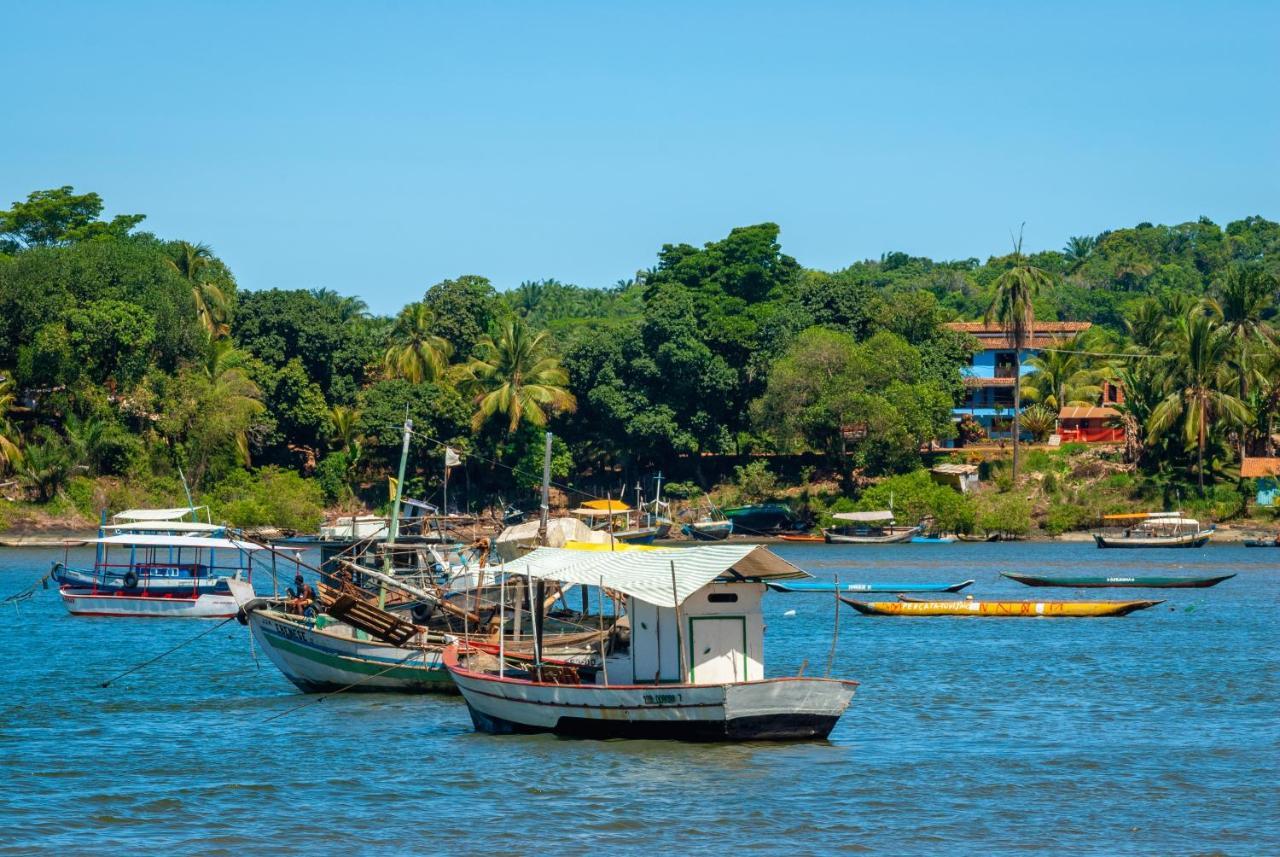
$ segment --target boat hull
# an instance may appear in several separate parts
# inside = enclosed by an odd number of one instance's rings
[[[63,586],[58,590],[63,604],[70,614],[78,616],[188,618],[228,618],[236,615],[239,607],[233,595],[205,593],[195,596],[172,593],[150,593],[144,590],[125,590],[109,591]]]
[[[1213,530],[1203,530],[1198,532],[1169,536],[1135,536],[1131,537],[1111,536],[1099,533],[1092,534],[1098,548],[1115,549],[1170,548],[1198,548],[1207,544],[1213,536]]]
[[[769,589],[782,592],[940,592],[959,592],[976,582],[971,579],[953,584],[935,583],[842,583],[837,586],[834,582],[816,581],[798,581],[792,582],[772,581],[765,583]]]
[[[682,527],[682,533],[691,538],[698,541],[717,541],[726,539],[733,532],[733,521],[717,521],[698,524],[689,524]]]
[[[1235,576],[1235,574],[1211,577],[1188,578],[1168,577],[1125,577],[1121,576],[1060,578],[1001,572],[1002,576],[1029,586],[1040,587],[1085,588],[1204,588],[1211,587]]]
[[[257,644],[287,679],[304,692],[313,693],[347,689],[353,691],[415,693],[455,693],[456,689],[443,664],[439,647],[400,647],[373,640],[359,640],[323,630],[299,618],[268,610],[250,610],[245,618]]]
[[[1244,541],[1244,546],[1250,548],[1280,548],[1280,541],[1268,539],[1267,540],[1253,539]]]
[[[863,535],[852,533],[841,533],[835,528],[824,529],[823,534],[826,542],[836,544],[893,544],[910,542],[921,530],[917,527],[905,528],[900,531],[874,535],[869,534]]]
[[[462,667],[446,653],[446,662],[470,710],[476,730],[498,734],[552,733],[569,737],[598,738],[659,739],[706,742],[822,740],[826,738],[849,705],[857,683],[825,679],[788,678],[720,685],[646,685],[608,686],[548,684],[475,672]]]
[[[1158,605],[1163,601],[1046,602],[1016,601],[985,602],[973,601],[923,601],[863,602],[841,597],[842,601],[864,615],[919,616],[1019,617],[1026,618],[1051,617],[1074,618],[1121,616]]]
[[[50,577],[58,584],[76,589],[95,589],[100,593],[114,594],[118,592],[139,595],[144,591],[151,595],[191,595],[210,594],[229,595],[230,591],[225,578],[218,577],[206,578],[173,578],[138,576],[136,586],[126,586],[123,574],[105,575],[79,569],[70,568],[59,562],[54,564]]]
[[[929,544],[933,545],[946,544],[952,544],[957,541],[956,537],[952,536],[933,537],[923,536],[912,536],[910,540],[911,544]]]

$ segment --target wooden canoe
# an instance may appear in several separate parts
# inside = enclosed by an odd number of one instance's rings
[[[1250,548],[1267,548],[1269,547],[1280,548],[1280,538],[1275,539],[1250,539],[1244,541],[1244,546]]]
[[[841,583],[837,586],[833,581],[767,581],[766,585],[770,590],[782,592],[890,592],[894,593],[905,592],[958,592],[975,583],[972,578],[958,583]]]
[[[790,542],[808,542],[825,543],[826,539],[823,535],[803,534],[782,534],[778,537],[782,540]]]
[[[1151,577],[1101,576],[1059,577],[1000,572],[1002,576],[1029,586],[1044,587],[1088,588],[1205,588],[1213,586],[1235,576],[1235,574],[1209,577]]]
[[[1092,617],[1119,616],[1158,605],[1163,601],[1051,601],[1045,602],[1023,601],[983,601],[965,600],[933,601],[912,599],[902,596],[896,602],[863,602],[841,596],[841,600],[859,612],[868,615],[921,616],[1029,617]]]

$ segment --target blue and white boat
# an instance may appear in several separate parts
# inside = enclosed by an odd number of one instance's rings
[[[766,584],[770,590],[782,592],[881,592],[895,593],[916,592],[958,592],[974,584],[976,580],[970,579],[953,584],[928,582],[912,583],[905,582],[863,583],[836,583],[832,581],[767,581]]]
[[[228,586],[228,580],[251,581],[253,553],[270,548],[226,537],[149,532],[127,532],[101,536],[86,543],[95,547],[95,562],[89,569],[72,566],[69,548],[63,560],[54,563],[51,576],[59,585],[64,606],[73,615],[110,616],[158,616],[208,618],[235,616],[238,605]]]

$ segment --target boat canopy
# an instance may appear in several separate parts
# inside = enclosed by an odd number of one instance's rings
[[[1160,518],[1149,519],[1152,524],[1163,526],[1186,527],[1199,528],[1200,522],[1196,519],[1177,517],[1158,517]]]
[[[619,500],[613,500],[605,499],[603,500],[591,500],[585,501],[582,505],[582,509],[587,509],[617,513],[633,511],[628,505]]]
[[[893,521],[895,517],[893,512],[885,510],[883,511],[866,511],[844,512],[834,513],[832,517],[836,520],[854,522],[880,522]]]
[[[539,548],[519,559],[504,565],[504,571],[534,578],[582,585],[603,586],[660,607],[674,607],[711,582],[727,575],[741,579],[772,580],[810,578],[808,574],[760,545],[716,545],[684,548],[661,548],[648,551],[622,552],[587,552],[554,548]]]
[[[107,525],[102,529],[120,531],[146,531],[163,530],[178,533],[221,532],[225,530],[225,526],[201,522],[175,521],[137,521],[133,522]]]
[[[1181,518],[1183,513],[1179,511],[1174,511],[1170,512],[1153,512],[1121,513],[1105,515],[1103,520],[1137,520],[1158,519]]]
[[[197,536],[170,535],[147,533],[128,533],[87,540],[85,544],[99,544],[107,546],[161,547],[214,549],[231,549],[243,551],[271,550],[270,548],[255,543],[224,538]]]
[[[208,508],[201,505],[201,507],[187,507],[176,509],[135,509],[125,510],[112,516],[114,520],[126,522],[151,521],[177,521],[194,514],[199,510]]]

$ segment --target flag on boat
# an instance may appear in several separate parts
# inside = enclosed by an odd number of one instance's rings
[[[445,459],[444,463],[446,468],[460,465],[462,461],[457,451],[450,447],[446,446],[445,449]]]
[[[394,502],[398,484],[397,478],[388,476],[388,483],[389,501]]]

